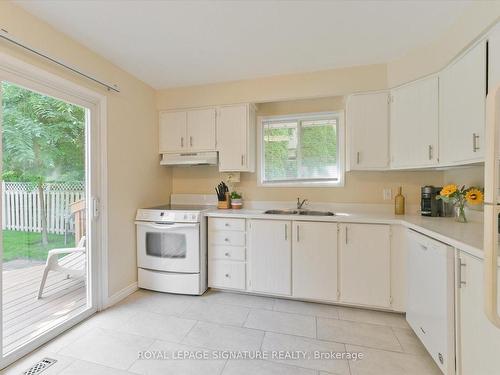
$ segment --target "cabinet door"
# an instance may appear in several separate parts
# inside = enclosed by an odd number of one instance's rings
[[[160,113],[159,134],[159,153],[180,152],[187,150],[186,128],[187,122],[187,113],[183,110],[178,112],[164,112]]]
[[[292,273],[293,277],[292,284],[294,297],[319,300],[332,301],[337,300],[337,223],[307,222],[293,222],[292,265],[293,263]]]
[[[216,113],[215,108],[209,108],[207,109],[191,110],[187,112],[187,121],[188,147],[189,151],[214,151],[216,148]]]
[[[390,225],[364,224],[341,224],[339,245],[340,251],[340,295],[341,301],[349,303],[373,306],[390,307]]]
[[[249,259],[250,281],[249,289],[256,292],[286,295],[291,295],[291,221],[261,220],[251,220],[249,231],[250,235],[249,240]]]
[[[481,42],[453,64],[445,69],[440,75],[440,160],[440,164],[457,164],[484,160],[484,140],[486,81],[486,51],[485,42]]]
[[[410,168],[431,166],[438,164],[438,124],[439,118],[438,109],[439,105],[438,98],[438,77],[432,77],[420,80],[391,91],[391,167],[396,168]]]
[[[359,94],[350,96],[347,103],[347,109],[346,113],[348,137],[349,161],[349,170],[371,170],[386,169],[389,165],[389,127],[388,92],[377,93]]]
[[[247,171],[249,168],[248,148],[249,124],[249,105],[235,105],[233,106],[224,106],[219,108],[217,119],[217,146],[219,153],[219,171]]]
[[[483,374],[488,375],[499,374],[500,364],[500,358],[499,354],[500,342],[500,330],[491,323],[487,318],[484,312],[483,269],[484,268],[483,261],[460,251],[460,259],[463,266],[461,267],[461,275],[459,294],[459,324],[457,328],[460,336],[459,341],[460,345],[459,350],[459,361],[461,369],[460,373],[464,375],[473,374]]]

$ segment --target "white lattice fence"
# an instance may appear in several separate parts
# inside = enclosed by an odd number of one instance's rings
[[[32,184],[24,182],[2,182],[2,228],[12,230],[41,232],[41,212],[37,187]],[[46,205],[48,233],[64,234],[66,222],[70,225],[69,230],[74,231],[73,223],[69,218],[69,205],[74,202],[83,199],[85,195],[83,183],[49,183],[44,185],[44,197]]]

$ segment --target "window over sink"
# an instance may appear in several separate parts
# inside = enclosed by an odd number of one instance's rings
[[[259,129],[260,166],[259,171],[260,176],[259,181],[261,186],[292,186],[309,187],[324,186],[343,186],[344,177],[343,138],[343,112],[334,112],[305,114],[286,116],[270,116],[261,118]]]

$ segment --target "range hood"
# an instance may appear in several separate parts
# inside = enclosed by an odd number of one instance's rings
[[[161,159],[160,164],[169,166],[182,165],[188,166],[193,165],[217,165],[218,161],[218,156],[217,152],[195,152],[193,153],[179,153],[173,154],[169,153],[163,154]]]

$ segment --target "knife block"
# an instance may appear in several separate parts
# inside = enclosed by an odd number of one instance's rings
[[[227,209],[231,208],[231,202],[229,192],[225,193],[226,200],[224,201],[218,201],[218,206],[217,204],[218,209]]]

